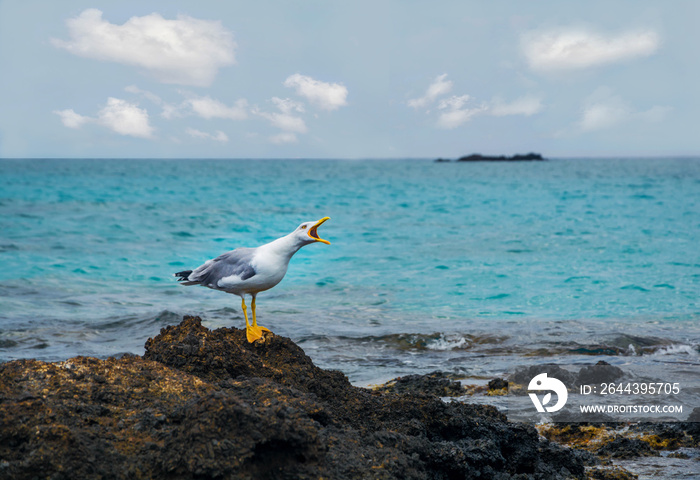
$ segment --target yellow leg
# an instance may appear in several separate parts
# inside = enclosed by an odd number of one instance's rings
[[[246,332],[247,340],[252,343],[262,337],[262,332],[260,328],[256,326],[254,320],[254,325],[250,325],[249,321],[245,302],[244,297],[240,297],[242,298],[242,308],[244,315],[246,323]],[[255,311],[254,302],[253,303],[253,312]],[[254,319],[255,317],[255,313],[253,313]]]
[[[252,307],[253,323],[253,327],[255,327],[259,328],[263,331],[271,331],[267,328],[262,326],[258,326],[257,324],[256,313],[256,296],[252,296]]]
[[[246,323],[246,329],[248,330],[251,326],[248,319],[247,309],[244,298],[242,296],[241,298],[242,302],[241,307],[242,305],[242,311],[243,311]]]
[[[245,298],[241,297],[241,308],[243,311],[243,315],[245,318],[245,329],[247,333],[250,329],[250,323],[248,320],[248,310],[245,306]]]

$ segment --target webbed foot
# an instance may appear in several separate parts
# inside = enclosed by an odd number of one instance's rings
[[[253,343],[259,340],[264,338],[264,332],[272,332],[268,328],[256,325],[252,326],[246,327],[246,333],[247,339],[249,343]]]

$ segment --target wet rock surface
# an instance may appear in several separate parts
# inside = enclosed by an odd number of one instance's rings
[[[576,374],[573,373],[555,364],[546,364],[542,365],[535,365],[528,367],[519,368],[513,373],[509,379],[512,383],[527,386],[532,379],[537,375],[543,373],[547,373],[548,376],[556,378],[567,385],[572,385],[576,380]]]
[[[586,479],[629,479],[638,478],[636,471],[643,479],[657,476],[659,471],[668,472],[663,478],[696,478],[688,472],[697,472],[700,458],[700,407],[695,407],[685,421],[660,423],[644,422],[620,422],[606,414],[554,414],[549,423],[538,424],[536,428],[546,438],[555,443],[568,446],[586,467]],[[483,396],[506,395],[511,385],[507,380],[500,378],[489,380],[488,386],[462,384],[461,394],[447,395],[443,387],[453,382],[449,373],[437,371],[426,375],[412,375],[392,380],[377,388],[383,391],[393,391],[397,388],[411,392],[433,391],[436,395],[470,397],[473,404],[487,400]],[[553,376],[565,378],[575,385],[600,382],[613,382],[624,375],[624,371],[603,361],[573,371],[563,369],[556,365],[543,365],[518,369],[511,377],[514,395],[524,395],[527,389],[527,382],[535,375],[545,372]]]
[[[641,440],[623,437],[616,437],[615,439],[607,443],[595,452],[600,456],[626,459],[644,456],[659,456],[658,452],[653,449],[648,443]]]
[[[147,343],[144,357],[130,355],[117,359],[74,358],[64,362],[48,363],[32,360],[14,361],[0,365],[0,478],[242,478],[383,478],[422,479],[481,478],[508,479],[585,478],[582,456],[542,438],[532,426],[510,423],[492,406],[442,402],[436,395],[378,392],[352,386],[341,372],[318,369],[297,345],[283,337],[268,334],[263,343],[248,344],[244,331],[229,327],[211,331],[202,326],[199,317],[187,317],[180,325],[168,327]]]
[[[623,370],[604,361],[599,361],[594,365],[584,366],[577,372],[573,372],[553,364],[537,365],[519,368],[512,374],[510,379],[513,383],[523,385],[528,385],[529,381],[536,375],[540,373],[546,373],[551,377],[557,378],[573,389],[577,389],[580,385],[595,384],[613,382],[624,376]]]
[[[408,375],[397,378],[381,386],[375,390],[388,393],[399,393],[403,394],[408,393],[419,395],[424,394],[442,397],[456,397],[464,394],[465,390],[460,382],[449,378],[444,372],[436,371],[431,373],[423,375]]]
[[[580,385],[596,384],[613,382],[624,376],[623,370],[618,367],[611,365],[604,361],[599,361],[595,365],[582,367],[579,372],[574,385],[576,387]]]
[[[599,467],[591,469],[587,472],[590,480],[634,480],[638,479],[638,476],[624,469],[617,467]]]
[[[507,380],[500,378],[496,378],[491,380],[488,382],[488,389],[489,391],[498,390],[507,390],[509,385]]]
[[[611,422],[607,423],[560,423],[539,425],[538,429],[543,436],[555,442],[575,448],[577,452],[589,451],[592,455],[586,463],[588,477],[592,479],[620,479],[637,478],[636,472],[645,478],[657,478],[655,472],[664,471],[665,475],[658,478],[696,478],[687,476],[688,472],[697,472],[700,455],[700,437],[692,429],[697,423],[688,421],[672,423],[635,423],[631,424]],[[644,461],[650,457],[654,461]]]

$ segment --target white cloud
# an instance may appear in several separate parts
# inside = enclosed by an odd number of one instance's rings
[[[235,64],[234,52],[236,44],[231,33],[218,21],[202,20],[179,14],[175,20],[169,20],[156,13],[140,17],[132,17],[122,25],[116,25],[102,19],[102,12],[97,9],[87,9],[76,17],[66,20],[70,40],[51,39],[52,44],[78,56],[140,67],[161,82],[166,83],[201,86],[210,86],[220,67]]]
[[[274,96],[271,100],[275,105],[282,113],[289,114],[295,111],[301,113],[305,112],[304,105],[288,98],[282,99]]]
[[[420,108],[425,107],[435,101],[437,97],[444,95],[450,92],[453,85],[452,81],[446,80],[447,74],[445,73],[435,78],[435,79],[428,88],[424,96],[419,98],[408,100],[408,106],[415,108]]]
[[[223,103],[208,96],[203,97],[196,97],[188,99],[185,103],[189,105],[196,114],[206,119],[217,118],[236,120],[242,120],[247,118],[247,108],[248,104],[245,99],[238,99],[233,106],[228,106]]]
[[[474,116],[481,115],[501,116],[518,115],[530,116],[542,111],[542,99],[536,96],[528,95],[519,98],[509,103],[498,97],[494,98],[491,103],[481,102],[479,106],[467,107],[464,106],[473,99],[468,95],[453,95],[438,101],[438,111],[437,126],[441,128],[453,129],[471,120]],[[428,107],[440,97],[450,92],[453,85],[451,81],[446,80],[448,74],[443,74],[436,77],[427,90],[423,97],[412,99],[407,102],[408,106],[415,108]],[[432,113],[428,109],[425,113]]]
[[[66,127],[71,128],[78,129],[86,123],[94,120],[92,118],[78,114],[72,109],[67,109],[65,110],[57,111],[53,111],[53,113],[59,115],[61,119],[62,124]]]
[[[518,115],[531,116],[541,111],[543,107],[541,98],[533,96],[523,96],[509,103],[500,98],[494,98],[489,107],[488,113],[493,116],[501,116]]]
[[[305,98],[312,104],[324,110],[332,111],[347,105],[348,90],[344,85],[337,83],[328,83],[313,79],[312,77],[302,75],[297,73],[290,76],[284,81],[284,86],[290,88],[294,88],[297,94]]]
[[[208,96],[200,97],[187,92],[179,92],[188,98],[178,105],[166,102],[157,95],[149,91],[143,90],[133,85],[125,87],[126,92],[137,94],[162,107],[161,116],[167,120],[188,115],[195,114],[206,119],[218,118],[222,119],[241,120],[248,118],[248,104],[246,99],[238,99],[233,106],[229,106],[219,101]]]
[[[181,107],[166,102],[157,95],[149,91],[143,90],[134,85],[126,86],[124,90],[130,93],[137,94],[160,106],[163,109],[160,115],[164,118],[168,120],[178,117],[182,117]]]
[[[579,123],[581,130],[588,131],[604,129],[612,127],[624,121],[630,117],[632,111],[625,105],[618,101],[612,101],[608,103],[595,103],[588,105],[584,108],[582,117]]]
[[[527,33],[521,39],[521,46],[531,68],[544,71],[553,70],[567,70],[585,68],[653,54],[660,46],[660,36],[653,30],[631,31],[615,35],[606,35],[581,29],[569,29]]]
[[[228,136],[223,132],[219,130],[216,131],[215,134],[212,134],[205,132],[192,128],[187,128],[186,133],[191,136],[197,138],[217,141],[223,143],[229,142]]]
[[[96,122],[122,135],[126,135],[144,138],[152,138],[154,128],[149,124],[148,112],[144,109],[138,108],[137,104],[131,103],[125,100],[109,97],[106,106],[101,109],[98,114]]]
[[[160,115],[167,120],[183,116],[182,115],[181,110],[178,106],[163,102],[162,106],[163,110]]]
[[[438,109],[447,109],[454,110],[459,109],[463,106],[472,98],[468,95],[462,95],[460,96],[452,96],[445,100],[441,100],[438,106]]]
[[[269,138],[270,142],[276,144],[296,143],[298,140],[294,133],[279,133],[281,134],[274,135]]]
[[[470,99],[470,95],[464,95],[460,96],[453,96],[447,99],[440,101],[438,108],[442,111],[439,115],[437,125],[442,128],[451,129],[455,128],[467,122],[474,116],[487,110],[487,107],[484,105],[472,108],[463,108]]]
[[[85,123],[95,123],[108,128],[119,134],[143,138],[153,138],[154,129],[149,123],[149,117],[147,111],[138,107],[138,104],[132,103],[125,100],[109,97],[105,106],[98,112],[96,117],[83,116],[77,113],[72,109],[68,109],[60,111],[54,111],[55,114],[59,115],[64,126],[77,129],[82,127]]]
[[[295,115],[294,112],[303,113],[304,111],[303,105],[290,99],[282,99],[274,96],[271,101],[278,108],[279,112],[265,112],[261,111],[257,108],[253,109],[253,113],[266,119],[275,127],[285,131],[285,132],[306,133],[308,130],[304,121],[301,117]]]
[[[608,129],[624,123],[633,121],[654,122],[662,121],[670,111],[670,107],[656,106],[644,111],[637,110],[629,106],[620,96],[616,95],[607,87],[601,87],[585,100],[581,118],[578,124],[579,129],[585,132]]]

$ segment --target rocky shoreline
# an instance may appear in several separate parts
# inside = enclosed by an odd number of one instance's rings
[[[637,444],[612,445],[615,439],[592,450],[570,441],[571,431],[535,429],[532,425],[510,422],[492,406],[457,402],[445,403],[438,397],[456,393],[456,385],[441,375],[417,376],[409,381],[398,379],[390,386],[372,390],[353,386],[341,372],[319,369],[292,340],[270,333],[263,342],[247,343],[243,329],[223,328],[212,331],[202,326],[199,317],[186,317],[179,325],[167,327],[146,343],[146,355],[104,359],[80,357],[54,363],[20,359],[0,365],[0,478],[125,478],[358,479],[418,479],[487,478],[493,479],[634,478],[629,472],[602,468],[601,457],[614,455],[615,448],[648,454],[650,450]],[[683,431],[685,443],[697,447],[698,433]],[[492,391],[504,385],[494,381]]]
[[[636,471],[646,478],[695,478],[700,470],[700,407],[696,407],[685,421],[667,423],[606,421],[607,415],[590,415],[577,421],[562,421],[555,416],[555,423],[542,423],[535,426],[541,437],[576,450],[586,466],[586,478],[600,480],[629,480],[639,478]],[[407,375],[377,386],[376,390],[385,392],[428,393],[447,399],[451,397],[460,401],[483,402],[485,397],[508,395],[509,391],[524,395],[527,382],[536,373],[545,371],[559,378],[566,378],[569,384],[577,385],[589,382],[613,381],[624,374],[621,369],[602,361],[594,365],[582,367],[578,373],[569,372],[555,365],[544,365],[516,370],[508,379],[496,378],[483,385],[464,384],[451,376],[439,371],[423,375]],[[649,463],[646,458],[654,459]]]

